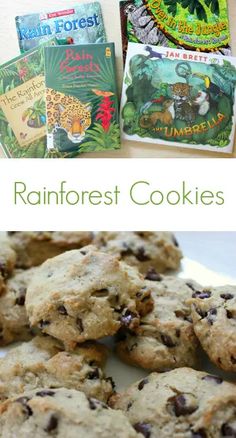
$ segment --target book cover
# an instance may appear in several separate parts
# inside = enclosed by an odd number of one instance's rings
[[[193,148],[211,151],[228,153],[232,152],[234,141],[236,107],[235,102],[236,72],[236,58],[203,53],[133,43],[129,43],[126,64],[123,88],[121,108],[122,129],[124,138],[129,140]]]
[[[99,2],[92,2],[87,4],[78,4],[60,11],[54,11],[30,14],[16,17],[16,25],[19,43],[21,52],[25,52],[35,47],[53,37],[57,38],[59,44],[73,44],[101,43],[106,42],[106,37],[102,13],[101,7]]]
[[[230,32],[228,14],[227,0],[125,0],[120,2],[120,9],[124,59],[126,55],[127,47],[128,42],[133,42],[174,48],[207,52],[215,51],[218,54],[229,56],[231,55],[230,40]]]
[[[45,47],[46,100],[47,130],[47,144],[49,151],[59,151],[60,153],[77,155],[83,152],[107,150],[120,148],[119,116],[115,64],[115,51],[113,42],[105,44]]]
[[[16,58],[0,67],[0,143],[7,157],[12,158],[21,158],[25,157],[29,158],[40,157],[44,156],[46,148],[46,127],[45,104],[45,88],[44,65],[44,47],[42,46]],[[55,38],[45,44],[55,44]]]

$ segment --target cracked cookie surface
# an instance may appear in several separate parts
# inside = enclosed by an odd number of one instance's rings
[[[18,268],[22,268],[24,269],[39,265],[48,259],[56,256],[68,250],[78,249],[91,243],[94,235],[90,232],[58,232],[54,231],[48,232],[35,232],[9,232],[9,238],[12,247],[15,251],[17,255],[17,259],[16,263]]]
[[[0,294],[3,292],[5,285],[6,280],[10,277],[12,273],[15,266],[16,260],[16,254],[14,250],[11,247],[9,239],[2,234],[4,233],[1,233],[0,240]]]
[[[69,251],[57,257],[50,259],[38,268],[38,273],[34,277],[27,290],[26,299],[26,309],[31,325],[39,327],[41,331],[59,339],[70,349],[74,347],[77,342],[83,342],[90,339],[97,339],[115,334],[123,324],[135,330],[140,320],[140,314],[150,310],[152,303],[152,299],[147,289],[144,285],[144,279],[135,269],[119,261],[117,257],[100,251],[95,247],[89,246],[79,250]]]
[[[117,344],[117,352],[121,359],[130,364],[154,371],[163,371],[178,367],[189,366],[196,367],[198,362],[198,341],[193,329],[191,314],[191,306],[187,303],[192,295],[192,287],[200,289],[199,285],[191,280],[185,280],[180,278],[169,276],[161,276],[153,270],[146,276],[153,281],[146,280],[146,284],[151,291],[154,302],[154,307],[152,311],[141,319],[140,324],[136,334],[132,334],[128,332],[122,332],[120,335],[121,339]]]
[[[13,342],[20,341],[26,341],[32,338],[33,334],[33,331],[30,327],[29,320],[26,313],[25,304],[25,299],[27,287],[37,270],[37,268],[32,268],[27,270],[15,270],[13,276],[6,281],[6,286],[4,291],[0,296],[0,346],[7,345]]]
[[[192,294],[192,316],[194,324],[194,330],[203,348],[206,352],[212,362],[225,371],[236,371],[236,286],[209,287],[200,292],[197,288]]]
[[[122,438],[130,438],[143,437],[136,433],[123,413],[111,409],[104,403],[94,398],[87,397],[84,393],[75,390],[62,388],[58,389],[48,389],[42,388],[31,392],[23,393],[21,396],[8,400],[0,405],[0,433],[2,437],[9,438],[24,438],[28,437],[43,438],[54,436],[61,438],[76,438],[81,437],[96,438],[100,437],[105,438],[109,438],[112,436]]]
[[[136,431],[149,438],[168,438],[172,437],[185,438],[213,438],[232,437],[236,435],[236,384],[225,382],[219,377],[210,375],[205,372],[196,371],[190,368],[180,368],[164,373],[152,373],[146,378],[132,385],[125,391],[111,397],[110,404],[113,408],[123,410]]]
[[[130,265],[137,267],[140,272],[145,273],[150,269],[154,269],[161,273],[170,270],[176,270],[179,268],[182,254],[177,241],[172,233],[164,232],[99,232],[95,238],[94,242],[104,251],[118,255],[120,258]]]
[[[65,352],[61,343],[55,339],[48,336],[37,336],[32,340],[10,350],[4,358],[0,359],[0,400],[10,398],[18,394],[38,388],[57,388],[62,387],[80,390],[88,396],[93,397],[106,402],[113,391],[113,383],[110,378],[106,378],[103,370],[107,357],[107,350],[105,346],[94,342],[79,345],[72,353]]]

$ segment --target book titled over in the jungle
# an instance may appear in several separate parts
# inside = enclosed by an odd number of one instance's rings
[[[62,46],[45,49],[46,93],[47,137],[47,145],[49,150],[56,150],[60,152],[78,154],[84,152],[116,149],[120,147],[120,138],[118,104],[116,81],[114,43],[109,44]]]
[[[123,46],[125,58],[128,41],[132,42],[184,49],[208,52],[214,51],[227,56],[231,56],[230,41],[230,30],[229,25],[227,0],[122,0],[120,4]]]
[[[187,147],[211,151],[231,153],[233,148],[235,125],[235,114],[236,58],[218,56],[213,53],[208,54],[140,44],[130,43],[128,49],[122,97],[122,109],[121,113],[123,134],[125,139],[176,146]]]

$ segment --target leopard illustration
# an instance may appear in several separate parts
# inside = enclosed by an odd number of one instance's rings
[[[86,134],[86,130],[90,127],[92,122],[91,115],[92,107],[90,103],[83,103],[75,97],[66,95],[47,87],[46,95],[47,117],[48,129],[55,133],[59,128],[64,130],[67,134],[69,140],[72,142],[77,144],[82,142]]]
[[[172,98],[174,99],[175,118],[190,123],[194,122],[194,121],[196,117],[196,109],[191,98],[191,91],[192,87],[188,84],[178,82],[180,83],[175,83],[170,86],[172,94]]]

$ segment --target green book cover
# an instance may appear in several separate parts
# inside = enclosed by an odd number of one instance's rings
[[[127,54],[121,105],[121,123],[124,139],[161,145],[175,146],[218,152],[231,153],[234,145],[236,106],[236,58],[219,56],[214,53],[209,54],[133,43],[129,43]]]
[[[45,103],[45,88],[44,65],[44,47],[42,46],[28,52],[28,53],[20,56],[1,66],[0,67],[0,143],[6,156],[10,158],[39,158],[44,157],[46,149],[46,126]],[[45,44],[55,44],[55,38]]]
[[[47,146],[50,154],[59,153],[66,157],[76,156],[83,152],[100,151],[120,148],[119,116],[115,64],[115,52],[113,43],[106,44],[45,47],[46,104],[47,126]]]
[[[66,5],[66,9],[58,10],[52,6],[50,11],[45,12],[34,13],[16,17],[16,25],[19,44],[21,52],[25,52],[54,37],[57,38],[59,44],[78,44],[99,43],[106,42],[106,37],[101,6],[99,2],[83,3],[78,2],[73,6]]]
[[[189,50],[196,50],[206,52],[214,51],[218,54],[222,54],[227,56],[231,56],[230,41],[230,34],[228,14],[227,0],[125,0],[120,2],[120,6],[124,59],[125,59],[128,42],[140,43]]]

